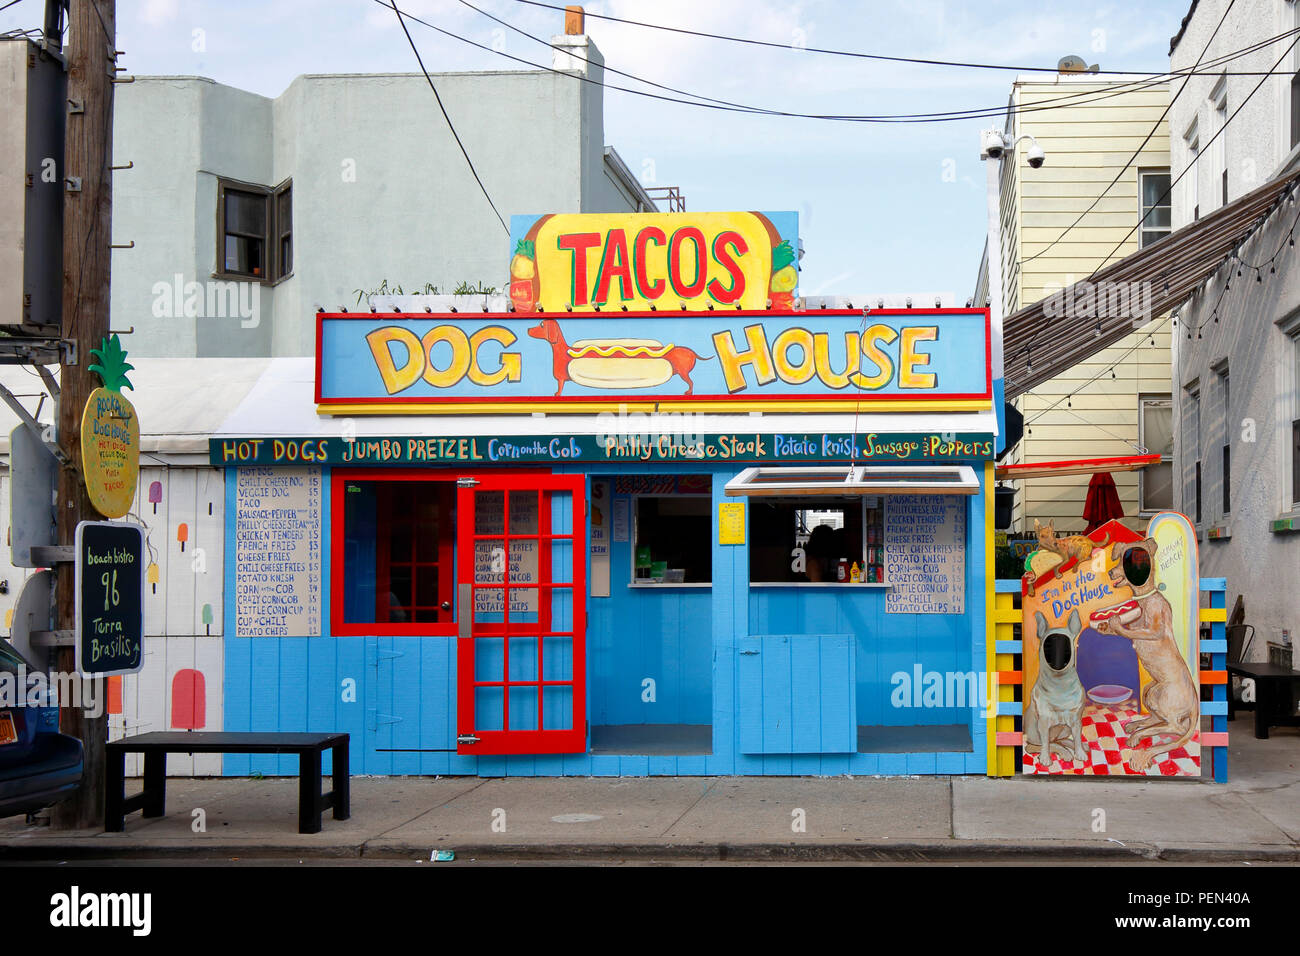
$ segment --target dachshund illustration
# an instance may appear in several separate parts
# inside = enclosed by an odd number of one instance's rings
[[[1117,609],[1125,612],[1091,624],[1100,633],[1117,635],[1132,641],[1138,659],[1152,679],[1142,691],[1141,700],[1146,716],[1132,718],[1126,725],[1128,747],[1132,750],[1144,737],[1153,740],[1148,747],[1135,751],[1129,761],[1134,771],[1144,772],[1157,757],[1186,744],[1199,729],[1199,691],[1186,662],[1175,641],[1172,607],[1157,587],[1155,554],[1158,546],[1153,537],[1133,544],[1114,543],[1111,558],[1118,563],[1109,571],[1113,587],[1131,589],[1138,611],[1127,611],[1122,604]],[[1132,577],[1123,560],[1130,551],[1145,552],[1146,561],[1134,560]],[[1158,735],[1178,735],[1173,743],[1156,743]]]
[[[612,389],[629,389],[652,388],[663,384],[676,375],[687,384],[686,396],[693,393],[693,384],[690,374],[699,360],[711,360],[716,356],[701,356],[685,346],[666,345],[651,339],[623,339],[581,340],[570,344],[566,342],[558,321],[547,318],[528,330],[528,336],[548,342],[553,352],[553,375],[557,383],[556,396],[560,396],[566,382],[597,388]]]

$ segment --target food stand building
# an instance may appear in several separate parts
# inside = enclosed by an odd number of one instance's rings
[[[798,299],[795,214],[738,212],[514,217],[510,296],[402,304],[401,310],[318,315],[315,367],[262,385],[210,446],[210,464],[226,470],[224,729],[350,731],[354,772],[382,774],[593,775],[986,773],[992,751],[993,459],[998,450],[999,336],[985,309],[884,308]],[[278,772],[277,758],[225,758],[225,773]]]

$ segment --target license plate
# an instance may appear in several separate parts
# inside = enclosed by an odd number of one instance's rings
[[[16,743],[18,738],[12,714],[8,712],[0,712],[0,746]]]

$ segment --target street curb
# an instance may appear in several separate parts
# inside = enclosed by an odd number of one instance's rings
[[[174,844],[130,844],[93,838],[89,840],[41,840],[0,846],[0,861],[28,861],[126,859],[167,861],[182,857],[190,859],[366,859],[376,861],[427,859],[434,849],[452,849],[460,862],[472,859],[481,862],[516,860],[571,862],[623,860],[653,861],[808,862],[859,862],[904,863],[983,862],[1012,863],[1048,859],[1064,862],[1133,862],[1210,863],[1253,862],[1287,863],[1300,862],[1300,848],[1280,845],[1199,846],[1040,841],[1031,843],[984,841],[886,841],[820,844],[724,843],[577,844],[573,843],[432,845],[404,843],[310,845],[278,843],[242,844],[187,841]]]

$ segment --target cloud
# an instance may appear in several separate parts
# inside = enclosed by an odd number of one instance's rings
[[[144,0],[138,15],[143,22],[152,26],[158,26],[175,20],[179,11],[179,0]]]

